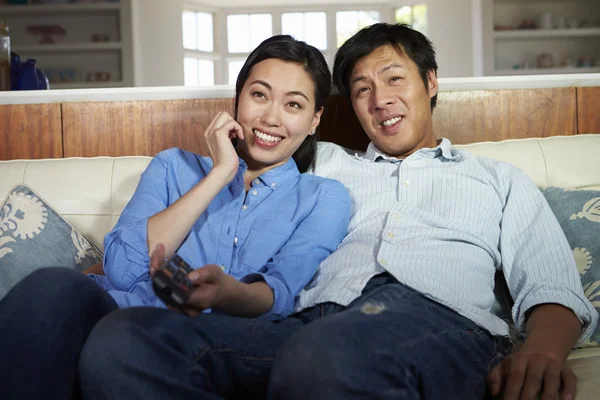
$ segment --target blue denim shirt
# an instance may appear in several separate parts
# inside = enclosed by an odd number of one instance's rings
[[[177,252],[195,269],[210,264],[223,265],[227,273],[244,282],[265,281],[274,291],[274,303],[271,310],[261,317],[272,319],[283,318],[292,312],[296,296],[315,274],[320,263],[337,248],[347,231],[351,210],[351,202],[347,189],[338,181],[307,174],[300,174],[293,159],[254,180],[249,191],[245,192],[243,175],[248,166],[240,158],[238,171],[232,182],[222,189],[194,225]],[[139,306],[165,306],[154,294],[149,276],[149,253],[147,245],[147,222],[149,218],[172,204],[205,177],[212,167],[212,159],[178,149],[169,149],[154,157],[142,175],[138,187],[113,230],[104,238],[104,276],[91,276],[114,297],[120,307]]]

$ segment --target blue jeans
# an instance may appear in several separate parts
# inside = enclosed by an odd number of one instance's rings
[[[79,272],[64,268],[49,268],[35,271],[14,287],[0,302],[0,399],[70,399],[78,396],[77,368],[80,353],[86,339],[94,326],[102,317],[118,308],[113,299],[91,279]]]
[[[328,400],[379,399],[482,399],[486,397],[485,378],[491,368],[512,350],[508,339],[493,337],[466,318],[399,283],[391,275],[383,274],[371,280],[359,298],[346,308],[331,304],[319,305],[276,323],[261,320],[206,314],[190,318],[168,310],[144,308],[122,310],[108,315],[93,330],[82,352],[79,367],[83,399],[266,399],[324,399]]]

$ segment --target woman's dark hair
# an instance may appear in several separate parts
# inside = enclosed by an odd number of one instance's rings
[[[398,52],[407,56],[417,65],[421,77],[428,90],[428,73],[431,69],[436,73],[438,68],[435,56],[435,51],[429,39],[421,33],[404,24],[397,24],[377,23],[361,30],[343,44],[337,52],[333,70],[333,77],[334,85],[339,92],[349,96],[350,92],[350,77],[355,66],[362,58],[368,55],[381,46],[392,45]],[[430,102],[432,112],[436,105],[437,93]]]
[[[331,91],[331,74],[322,53],[314,47],[302,41],[297,40],[288,35],[276,35],[264,41],[250,54],[237,77],[234,116],[237,120],[237,112],[240,94],[253,66],[267,59],[277,59],[287,62],[295,63],[303,67],[311,79],[314,85],[315,105],[315,113],[323,107]],[[305,172],[315,165],[317,149],[317,135],[309,135],[292,156],[300,172]]]

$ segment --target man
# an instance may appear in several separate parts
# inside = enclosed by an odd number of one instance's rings
[[[545,201],[529,177],[512,166],[453,149],[447,140],[436,141],[432,126],[432,115],[437,96],[437,65],[431,43],[421,34],[403,25],[376,24],[359,32],[339,49],[334,66],[334,80],[339,90],[348,96],[364,130],[372,141],[364,155],[352,155],[336,145],[322,145],[315,173],[339,179],[349,188],[355,203],[349,233],[340,246],[321,266],[318,274],[299,296],[294,315],[277,323],[206,314],[194,319],[162,310],[122,310],[111,315],[96,327],[85,347],[80,364],[82,392],[88,398],[261,398],[267,395],[275,399],[479,399],[504,392],[504,399],[554,399],[559,390],[565,399],[574,398],[576,378],[564,363],[573,345],[586,339],[597,324],[597,314],[584,295],[568,243]],[[494,273],[502,269],[515,302],[513,313],[516,325],[527,337],[522,347],[512,355],[506,324],[490,312],[494,301]]]

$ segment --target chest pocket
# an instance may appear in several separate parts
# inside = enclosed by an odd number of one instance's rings
[[[296,229],[296,225],[292,222],[275,219],[262,219],[254,222],[251,228],[249,236],[246,245],[246,250],[243,262],[244,265],[254,270],[258,271],[272,258],[279,252],[281,248],[290,238]]]

